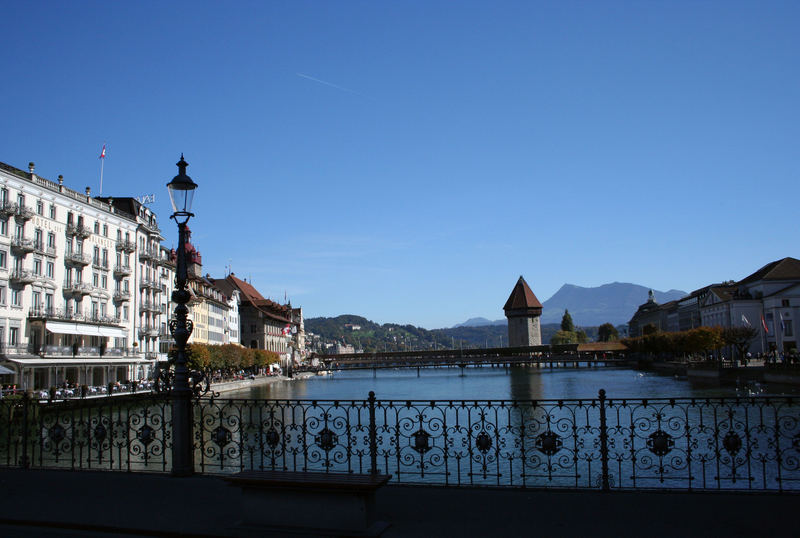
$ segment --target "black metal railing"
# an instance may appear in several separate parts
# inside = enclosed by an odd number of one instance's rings
[[[391,474],[393,483],[407,483],[613,490],[622,489],[789,491],[800,489],[800,407],[792,397],[646,399],[609,399],[602,390],[597,398],[581,400],[469,401],[388,401],[374,398],[344,401],[205,399],[195,400],[193,437],[196,470],[207,474],[266,469]],[[169,401],[146,395],[140,399],[97,400],[48,405],[29,398],[0,401],[0,460],[4,465],[168,471],[172,439]]]

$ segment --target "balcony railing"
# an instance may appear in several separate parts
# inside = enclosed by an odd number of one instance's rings
[[[176,266],[176,262],[172,260],[168,257],[163,256],[159,256],[157,260],[158,265],[165,267],[173,268]]]
[[[36,246],[34,240],[32,239],[21,237],[13,237],[11,241],[11,246],[12,250],[19,252],[25,253],[29,253],[34,251]]]
[[[92,263],[93,268],[100,270],[105,270],[105,271],[109,270],[109,267],[108,260],[94,259],[93,258]]]
[[[94,291],[94,287],[90,284],[82,282],[65,281],[62,288],[64,293],[79,294],[87,295]]]
[[[129,301],[131,297],[131,293],[126,290],[116,290],[113,295],[113,300],[116,302],[120,302]]]
[[[41,308],[37,309],[31,309],[28,314],[28,318],[34,320],[46,320],[76,321],[88,323],[110,325],[121,325],[121,319],[110,315],[102,315],[98,313],[75,311],[68,309]]]
[[[137,249],[135,243],[129,240],[120,240],[116,242],[116,250],[128,252],[133,252]]]
[[[146,312],[159,312],[160,308],[159,304],[151,301],[143,301],[140,305],[140,310]]]
[[[114,269],[114,277],[122,277],[129,276],[132,271],[131,267],[126,265],[117,265]]]
[[[140,281],[140,288],[144,288],[159,289],[159,283],[156,281],[151,279],[143,278]]]
[[[151,260],[155,258],[157,258],[157,253],[149,249],[141,249],[138,251],[139,259],[144,261]]]
[[[65,257],[66,262],[76,265],[80,265],[85,266],[89,264],[91,260],[89,256],[80,252],[68,252]]]
[[[82,224],[74,224],[68,223],[66,229],[66,234],[70,236],[77,236],[85,239],[89,237],[92,232],[89,227]]]
[[[34,251],[40,254],[51,257],[57,257],[57,250],[55,246],[46,245],[41,241],[34,241]]]
[[[32,271],[21,269],[14,269],[9,278],[12,283],[19,284],[23,285],[33,283],[36,279],[36,275]]]
[[[156,326],[152,325],[144,325],[139,328],[139,333],[140,337],[148,336],[149,337],[158,337],[160,329]]]
[[[14,204],[14,214],[15,218],[19,220],[26,221],[30,219],[34,216],[34,211],[28,207],[24,205],[18,204]]]
[[[15,204],[7,201],[0,201],[0,216],[7,218],[15,213]]]
[[[137,348],[126,348],[95,346],[77,346],[47,345],[35,346],[31,343],[26,346],[17,346],[12,353],[21,354],[25,353],[38,355],[45,357],[78,357],[82,355],[86,356],[103,357],[108,358],[141,356]]]

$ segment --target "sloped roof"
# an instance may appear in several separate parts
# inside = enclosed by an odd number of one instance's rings
[[[511,310],[537,308],[541,309],[542,305],[530,288],[522,276],[521,275],[503,308],[505,310]]]
[[[787,257],[780,260],[774,261],[766,265],[757,271],[741,280],[738,284],[746,284],[763,280],[791,280],[800,279],[800,260],[791,257]]]
[[[290,322],[288,308],[263,297],[252,285],[238,278],[232,273],[224,279],[212,279],[210,280],[229,297],[234,289],[238,289],[241,295],[240,299],[243,304],[248,303],[253,307],[260,311],[265,315],[276,320]]]

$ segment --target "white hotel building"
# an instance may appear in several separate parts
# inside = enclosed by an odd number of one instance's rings
[[[160,243],[163,239],[153,212],[133,198],[93,198],[88,187],[85,194],[64,187],[62,176],[55,182],[36,176],[32,162],[27,172],[0,162],[0,365],[14,373],[0,376],[0,384],[16,384],[18,389],[40,390],[65,383],[95,385],[146,378],[158,356],[160,335],[166,332],[169,298],[164,296],[171,287],[174,270]]]

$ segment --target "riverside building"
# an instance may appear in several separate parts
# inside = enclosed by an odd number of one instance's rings
[[[93,198],[88,186],[83,194],[66,187],[62,175],[56,183],[36,175],[34,164],[30,163],[27,172],[0,162],[0,348],[0,364],[13,371],[11,382],[23,389],[43,389],[64,383],[102,385],[112,382],[147,378],[158,355],[160,328],[165,326],[166,306],[163,297],[169,275],[170,262],[159,255],[162,238],[154,212],[133,198]]]

